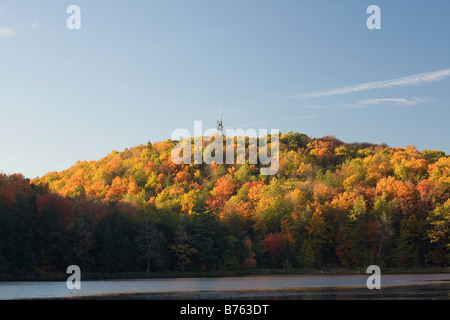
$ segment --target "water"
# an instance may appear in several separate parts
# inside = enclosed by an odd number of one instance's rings
[[[86,281],[81,281],[81,290],[69,290],[64,282],[0,282],[0,300],[23,299],[87,298],[144,299],[214,299],[228,298],[293,299],[338,299],[383,298],[414,299],[450,299],[450,274],[419,274],[381,275],[381,282],[382,290],[368,290],[365,283],[370,275],[362,274],[353,274],[349,275],[285,275],[197,278],[170,278]]]

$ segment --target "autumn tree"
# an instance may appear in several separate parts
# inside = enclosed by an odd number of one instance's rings
[[[206,203],[211,210],[220,212],[223,208],[227,200],[236,192],[237,186],[237,182],[231,175],[227,174],[227,175],[223,176],[218,179],[216,184],[214,188],[211,192],[211,196],[206,200]]]
[[[285,246],[285,241],[283,237],[278,233],[270,233],[264,238],[263,243],[265,249],[268,255],[267,265],[268,267],[277,268],[280,266],[280,261],[282,257]]]
[[[432,251],[430,251],[429,256],[430,259],[433,264],[442,265],[450,265],[450,199],[443,204],[438,206],[430,213],[428,218],[431,228],[428,233],[428,236],[432,245]]]
[[[412,268],[430,265],[449,266],[448,202],[450,191],[450,158],[440,151],[424,150],[420,152],[414,147],[396,148],[368,143],[345,143],[332,136],[312,139],[303,134],[290,132],[280,136],[279,171],[275,176],[260,176],[260,164],[243,163],[235,164],[174,164],[170,156],[176,143],[170,140],[145,144],[120,151],[115,151],[96,161],[78,161],[71,167],[60,172],[52,172],[31,181],[19,174],[0,174],[0,277],[13,277],[33,272],[62,272],[68,264],[78,263],[84,270],[102,272],[175,269],[202,271],[221,269],[234,270],[257,267],[296,268],[320,268],[326,264],[339,262],[346,267],[362,266],[371,263],[386,267]],[[247,160],[250,150],[249,139],[242,139]],[[237,145],[239,139],[235,137],[229,140]],[[181,225],[185,234],[176,229]],[[266,152],[264,145],[258,152]]]
[[[192,258],[191,260],[192,255],[196,253],[197,249],[193,248],[191,244],[192,239],[182,227],[180,227],[176,230],[174,241],[170,248],[176,259],[178,268],[184,273],[185,268],[193,263]]]
[[[392,203],[388,202],[386,194],[382,194],[376,201],[373,208],[375,221],[378,231],[378,239],[379,244],[378,249],[378,259],[377,263],[381,263],[379,262],[382,261],[382,255],[384,252],[383,250],[385,246],[391,239],[394,233],[394,224],[393,217],[395,209],[395,204],[393,207]]]

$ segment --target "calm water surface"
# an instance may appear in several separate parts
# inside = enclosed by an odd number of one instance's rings
[[[0,300],[19,299],[61,298],[137,294],[146,295],[152,295],[163,294],[166,298],[170,294],[190,294],[199,293],[217,296],[222,292],[270,292],[270,296],[277,295],[276,291],[284,292],[285,298],[288,291],[292,296],[298,292],[326,292],[355,289],[365,292],[373,292],[381,290],[367,290],[366,281],[370,275],[362,274],[353,274],[349,275],[284,275],[202,278],[169,278],[147,279],[81,281],[81,290],[68,290],[65,282],[0,282]],[[450,299],[450,274],[408,274],[394,275],[390,274],[381,276],[382,289],[393,288],[401,295],[402,290],[411,291],[412,289],[418,292],[427,292],[428,296],[439,293],[439,299]],[[439,290],[434,292],[429,290]],[[284,296],[280,294],[280,299]]]

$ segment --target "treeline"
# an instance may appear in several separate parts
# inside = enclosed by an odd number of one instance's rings
[[[143,145],[120,152],[115,151],[99,161],[81,162],[62,172],[54,172],[30,181],[19,175],[0,175],[0,276],[15,276],[32,272],[64,271],[68,265],[77,264],[86,272],[245,270],[255,268],[323,268],[330,264],[348,267],[364,267],[372,263],[384,267],[405,267],[450,266],[450,158],[440,151],[425,150],[420,152],[413,146],[402,149],[366,143],[345,143],[333,137],[312,139],[303,134],[289,132],[280,136],[279,173],[275,176],[259,176],[259,165],[205,165],[174,165],[170,155],[175,142],[167,141]]]

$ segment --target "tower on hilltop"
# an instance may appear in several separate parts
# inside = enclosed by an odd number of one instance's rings
[[[220,119],[221,120],[217,121],[217,130],[220,135],[223,136],[223,129],[222,112],[222,107],[220,107]]]

